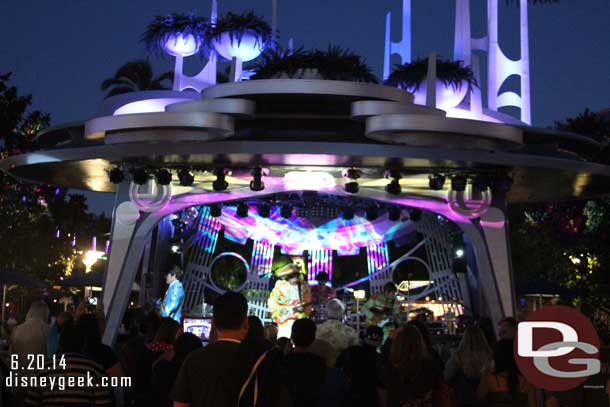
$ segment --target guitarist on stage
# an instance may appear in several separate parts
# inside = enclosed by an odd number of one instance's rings
[[[288,264],[280,269],[276,275],[278,280],[270,294],[268,301],[268,306],[273,320],[278,326],[278,338],[283,337],[290,338],[293,322],[298,319],[306,318],[311,311],[311,292],[308,284],[301,280],[301,270],[296,264]]]
[[[389,323],[399,319],[400,309],[400,305],[396,300],[397,289],[395,283],[389,282],[384,285],[383,292],[378,294],[374,294],[363,304],[363,314],[365,315],[367,325],[380,326],[382,327]]]

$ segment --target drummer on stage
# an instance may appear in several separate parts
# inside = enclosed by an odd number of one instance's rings
[[[326,314],[325,310],[327,304],[331,299],[336,298],[336,290],[333,288],[326,285],[329,279],[327,272],[319,272],[316,276],[317,284],[311,287],[312,302],[314,309],[314,318],[318,323],[326,319]]]

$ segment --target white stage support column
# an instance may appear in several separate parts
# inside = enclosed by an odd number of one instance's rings
[[[134,204],[129,200],[129,192],[130,182],[124,182],[119,185],[116,195],[115,208],[113,215],[110,244],[110,250],[103,293],[104,309],[106,317],[106,328],[104,334],[104,342],[110,345],[114,339],[115,333],[119,326],[132,286],[138,266],[133,267],[131,280],[127,283],[123,272],[124,267],[140,213]],[[121,307],[119,298],[117,294],[123,295],[125,305]],[[129,289],[124,293],[125,287]],[[107,336],[108,332],[112,335]]]
[[[508,231],[508,221],[503,211],[498,208],[493,207],[481,217],[480,222],[481,228],[485,239],[487,243],[487,249],[490,257],[503,311],[506,316],[514,316],[515,308],[515,297],[513,284],[512,271],[511,255]]]
[[[506,216],[501,209],[492,206],[486,214],[482,216],[478,225],[471,223],[459,223],[459,225],[467,235],[476,259],[477,271],[477,290],[483,298],[491,319],[495,327],[502,318],[509,316],[514,316],[515,306],[509,242],[508,240]],[[481,304],[476,307],[480,309]]]
[[[108,314],[111,305],[112,297],[118,282],[118,277],[132,237],[139,214],[138,210],[130,200],[129,193],[130,182],[126,181],[118,185],[116,195],[114,209],[112,220],[110,243],[103,297],[105,314]]]

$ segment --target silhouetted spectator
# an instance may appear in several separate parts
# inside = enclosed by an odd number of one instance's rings
[[[295,346],[294,351],[285,357],[284,379],[289,392],[294,402],[295,407],[308,407],[317,406],[320,398],[321,387],[324,383],[326,378],[326,368],[325,361],[320,357],[308,351],[308,347],[314,342],[316,334],[316,325],[312,320],[306,319],[299,319],[293,324],[291,338]]]
[[[248,330],[248,322],[247,315],[248,305],[244,296],[234,292],[226,292],[215,301],[213,315],[213,323],[217,331],[217,340],[206,347],[191,353],[184,362],[174,385],[171,396],[176,407],[185,406],[203,407],[212,406],[235,406],[244,378],[235,376],[235,366],[240,363],[239,356],[240,343],[246,337]]]
[[[511,317],[508,317],[503,319],[498,322],[498,339],[501,340],[506,339],[513,340],[516,334],[517,330],[518,323],[516,319]]]
[[[81,329],[85,336],[85,346],[83,350],[84,354],[101,365],[108,376],[120,377],[124,374],[115,352],[109,347],[101,342],[101,334],[97,317],[92,314],[83,314],[77,319],[77,324]]]
[[[153,365],[151,381],[151,390],[154,395],[152,399],[154,404],[160,407],[173,407],[173,402],[170,398],[171,391],[181,366],[188,354],[202,347],[201,340],[195,335],[191,333],[184,333],[177,338],[174,344],[173,352],[165,354],[158,360]]]
[[[517,407],[535,406],[535,389],[520,374],[515,361],[513,347],[513,340],[505,339],[498,342],[494,351],[494,370],[483,377],[478,388],[478,397],[487,407],[502,407],[506,406]]]
[[[415,326],[407,325],[397,331],[396,335],[392,342],[392,346],[388,363],[384,370],[382,381],[385,389],[382,393],[385,397],[387,407],[432,406],[434,392],[438,390],[442,379],[442,373],[435,362],[430,356],[420,332]]]
[[[362,345],[353,346],[344,351],[339,357],[337,361],[337,367],[344,371],[349,383],[346,404],[353,407],[374,407],[378,406],[377,393],[377,388],[380,384],[382,361],[381,356],[377,349],[381,346],[383,338],[383,329],[377,326],[368,326],[363,337]]]
[[[445,367],[444,376],[445,380],[450,384],[453,389],[455,398],[459,407],[466,407],[479,405],[476,394],[483,368],[489,365],[493,355],[482,330],[476,326],[470,326],[466,330],[457,348],[452,354]]]
[[[67,406],[91,407],[98,406],[112,406],[114,401],[111,387],[101,387],[101,378],[105,375],[102,366],[83,354],[86,340],[85,333],[81,327],[74,325],[64,327],[60,335],[58,355],[62,355],[61,362],[65,362],[65,367],[58,363],[54,368],[50,363],[46,369],[39,372],[38,377],[46,377],[47,387],[29,388],[26,397],[26,406],[62,407]],[[72,377],[76,384],[79,377],[84,377],[85,383],[88,375],[93,377],[93,386],[80,386],[76,385],[70,386],[67,378]],[[58,386],[51,387],[49,378],[54,378],[56,384],[62,377],[66,384],[64,389]]]

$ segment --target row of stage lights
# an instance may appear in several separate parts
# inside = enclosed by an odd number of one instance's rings
[[[487,190],[489,188],[495,188],[500,191],[507,192],[512,188],[512,179],[508,176],[502,176],[493,178],[487,175],[477,175],[472,180],[472,184],[481,191]],[[348,169],[343,173],[344,177],[348,179],[344,186],[345,193],[355,194],[359,192],[359,185],[357,180],[362,177],[362,172],[357,169]],[[386,192],[393,195],[400,195],[402,191],[400,183],[401,175],[399,171],[389,171],[384,175],[391,180],[385,187]],[[453,175],[450,180],[452,191],[461,192],[465,191],[468,184],[468,177],[465,175]],[[436,191],[443,190],[446,180],[446,176],[438,173],[429,176],[429,189]]]
[[[167,169],[159,169],[151,172],[143,168],[135,168],[130,171],[134,183],[138,185],[145,185],[152,174],[159,185],[170,185],[173,177],[171,171]],[[493,188],[503,192],[508,192],[512,186],[512,179],[508,176],[493,177],[486,175],[478,175],[471,179],[473,186],[482,191]],[[350,194],[355,194],[359,192],[358,179],[362,177],[362,171],[353,168],[346,170],[343,174],[348,181],[344,185],[344,191]],[[392,195],[399,195],[403,192],[400,183],[401,173],[397,171],[387,171],[385,177],[391,180],[385,187],[386,192]],[[251,170],[252,179],[249,186],[252,191],[261,191],[265,189],[265,184],[262,179],[264,172],[259,166]],[[212,184],[214,191],[220,192],[226,190],[229,185],[226,179],[226,170],[221,168],[213,171],[216,178]],[[450,178],[451,190],[458,192],[464,192],[468,184],[468,177],[464,175],[455,175]],[[182,168],[177,171],[177,175],[180,185],[187,187],[193,185],[195,178],[190,169]],[[443,190],[447,176],[438,173],[429,176],[429,189],[436,191]],[[116,167],[108,171],[109,180],[116,185],[120,183],[126,178],[122,168]]]
[[[159,185],[168,185],[172,182],[173,176],[171,171],[167,169],[161,169],[150,171],[144,168],[134,168],[129,171],[132,176],[133,182],[138,185],[146,185],[152,174]],[[226,190],[229,185],[226,179],[226,173],[225,169],[217,169],[212,172],[216,177],[212,184],[213,189],[218,192]],[[264,171],[260,168],[254,168],[251,172],[253,178],[250,184],[251,191],[261,191],[265,189],[265,185],[262,179]],[[187,187],[193,185],[195,177],[192,171],[185,168],[177,170],[177,175],[180,185]],[[120,167],[115,167],[107,172],[110,182],[117,184],[121,183],[125,178],[125,173]]]
[[[362,213],[368,221],[375,221],[379,216],[380,208],[376,206],[367,206]],[[387,208],[389,221],[397,221],[401,220],[402,212],[402,208],[397,206],[391,206]],[[246,202],[241,202],[236,205],[236,209],[235,213],[238,218],[245,218],[249,216],[249,206]],[[269,218],[271,214],[272,205],[265,203],[257,205],[258,215],[262,218]],[[358,211],[352,207],[346,206],[340,210],[342,219],[347,220],[353,220]],[[291,205],[287,204],[283,204],[279,206],[281,217],[287,219],[292,218],[295,208]],[[422,216],[422,211],[417,208],[408,208],[408,219],[415,222],[421,221]],[[220,204],[213,204],[209,206],[210,210],[210,216],[214,217],[218,217],[222,216],[222,210],[223,206]]]

